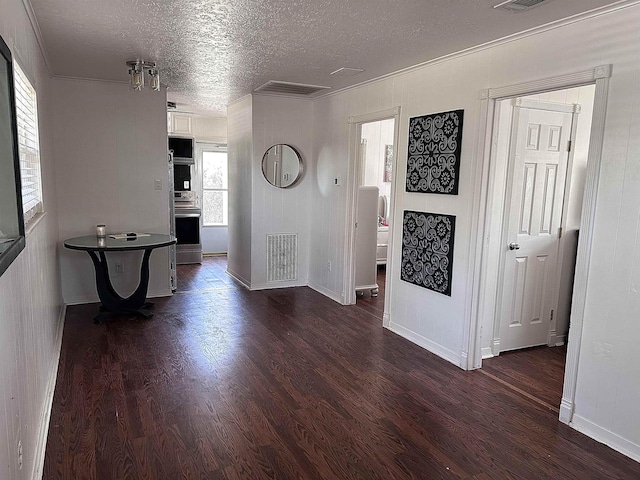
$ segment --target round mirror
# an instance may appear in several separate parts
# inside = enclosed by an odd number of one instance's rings
[[[280,188],[287,188],[292,186],[301,178],[303,171],[303,163],[300,154],[292,146],[284,144],[278,144],[269,148],[265,153],[262,159],[262,171],[265,178],[271,185]]]

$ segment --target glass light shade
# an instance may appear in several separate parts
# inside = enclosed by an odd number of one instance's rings
[[[144,86],[144,75],[142,70],[131,70],[130,72],[131,76],[130,87],[134,90],[141,90]]]
[[[159,91],[160,89],[160,84],[159,75],[157,71],[158,70],[151,70],[150,73],[150,88],[154,91]]]

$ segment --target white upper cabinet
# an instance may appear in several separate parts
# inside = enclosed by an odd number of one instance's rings
[[[168,131],[169,135],[179,135],[193,137],[198,141],[205,142],[226,143],[227,139],[227,129],[226,118],[217,118],[170,112],[167,117],[168,121]]]
[[[169,120],[168,125],[170,135],[171,134],[193,136],[192,127],[192,117],[188,115],[184,115],[175,113],[169,113],[168,116]]]
[[[193,134],[197,141],[205,141],[219,143],[226,143],[227,139],[227,131],[226,118],[193,117]]]

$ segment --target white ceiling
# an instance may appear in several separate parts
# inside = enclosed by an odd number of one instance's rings
[[[109,0],[30,0],[40,28],[50,66],[54,75],[120,81],[128,81],[126,61],[132,59],[156,60],[160,69],[162,83],[168,86],[170,99],[195,110],[207,110],[216,115],[225,116],[227,104],[270,80],[278,80],[330,86],[334,90],[537,26],[619,1],[609,0],[550,0],[526,12],[514,13],[492,9],[499,0]],[[349,77],[333,77],[328,74],[341,67],[362,68],[365,72]]]

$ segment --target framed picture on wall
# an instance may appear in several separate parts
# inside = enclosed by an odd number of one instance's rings
[[[464,110],[455,110],[439,113],[410,118],[409,123],[409,131],[406,188],[406,192],[429,193],[453,195],[458,195]]]
[[[384,154],[384,169],[383,182],[391,182],[392,180],[393,153],[393,145],[385,145]]]
[[[403,223],[401,280],[451,297],[452,287],[452,280],[453,254],[456,216],[443,214],[412,211],[404,211]]]

